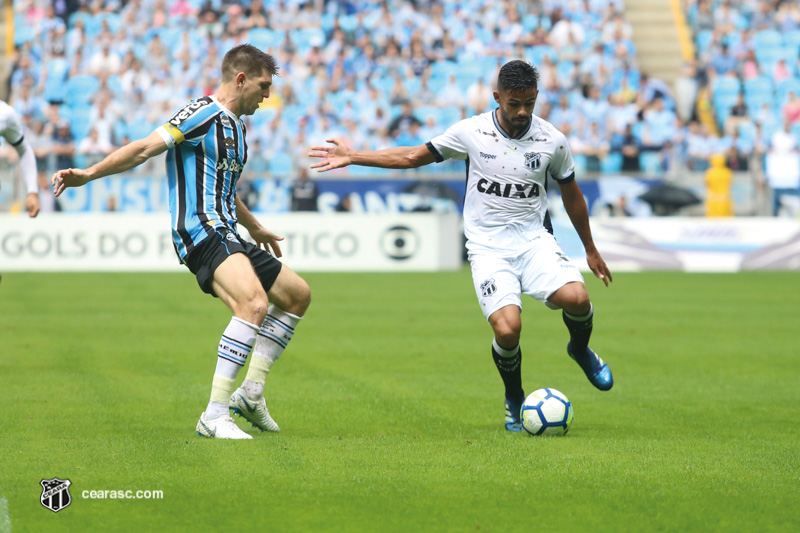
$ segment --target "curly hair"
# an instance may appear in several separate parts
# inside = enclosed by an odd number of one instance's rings
[[[536,68],[529,62],[522,60],[513,60],[503,65],[499,72],[497,83],[498,90],[515,92],[538,88],[538,84],[539,74]]]

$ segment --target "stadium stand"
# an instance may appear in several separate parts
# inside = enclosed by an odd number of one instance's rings
[[[510,58],[524,57],[540,68],[540,95],[535,112],[567,131],[579,168],[604,174],[638,169],[647,174],[661,175],[673,167],[704,170],[711,154],[737,144],[748,156],[766,148],[770,135],[781,129],[782,115],[793,112],[792,96],[800,95],[797,60],[800,43],[797,8],[784,1],[774,14],[759,1],[685,0],[685,11],[697,48],[697,63],[691,81],[708,95],[715,120],[705,128],[690,127],[703,115],[694,105],[682,119],[676,113],[679,98],[668,85],[640,72],[630,24],[625,20],[622,0],[526,2],[464,0],[449,2],[287,0],[273,3],[188,0],[161,2],[133,0],[120,7],[117,2],[100,0],[71,13],[29,2],[14,3],[16,52],[10,80],[11,104],[24,112],[27,122],[44,122],[46,135],[53,131],[50,107],[59,106],[58,120],[69,120],[77,144],[94,126],[98,93],[108,91],[116,104],[107,111],[114,121],[110,139],[116,146],[151,130],[190,98],[213,92],[219,80],[219,63],[227,48],[248,41],[277,56],[283,74],[262,110],[249,119],[249,136],[261,143],[266,160],[274,160],[274,173],[284,175],[300,165],[304,144],[343,134],[356,146],[374,149],[430,138],[460,118],[493,108],[491,93],[498,67]],[[389,133],[389,127],[407,101],[422,125],[412,133],[407,123]],[[638,165],[627,159],[623,170],[622,140],[638,154]],[[456,162],[433,166],[431,172],[461,171]],[[707,150],[688,147],[689,139],[701,139]],[[748,51],[757,65],[754,73],[749,67]],[[558,106],[562,95],[567,97],[567,108]],[[727,130],[736,127],[737,140]],[[74,4],[55,4],[60,10]]]

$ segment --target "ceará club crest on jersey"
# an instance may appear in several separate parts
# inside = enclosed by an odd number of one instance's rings
[[[526,168],[533,170],[538,170],[541,165],[541,154],[536,152],[529,152],[524,154],[525,158],[525,164]]]

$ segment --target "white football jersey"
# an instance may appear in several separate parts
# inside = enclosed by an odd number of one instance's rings
[[[21,120],[13,108],[0,99],[0,135],[11,145],[16,146],[23,140],[24,130]]]
[[[453,125],[443,134],[426,144],[439,162],[449,158],[467,160],[467,179],[464,206],[464,223],[468,250],[472,252],[486,251],[507,256],[517,255],[527,250],[535,236],[544,231],[552,232],[547,211],[546,179],[548,175],[559,183],[567,183],[574,179],[574,165],[571,153],[565,136],[548,122],[533,115],[528,130],[512,139],[499,123],[494,110],[461,121]]]

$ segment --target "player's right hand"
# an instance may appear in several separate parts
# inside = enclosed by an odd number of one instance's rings
[[[318,163],[311,165],[310,168],[315,169],[319,172],[322,172],[350,165],[352,161],[350,155],[353,151],[340,139],[326,139],[326,142],[333,144],[335,146],[312,146],[308,154],[309,157],[323,158],[324,160]]]
[[[57,171],[52,177],[51,182],[54,188],[54,194],[56,197],[60,196],[67,187],[78,187],[83,185],[90,181],[88,173],[82,169],[66,169]]]

